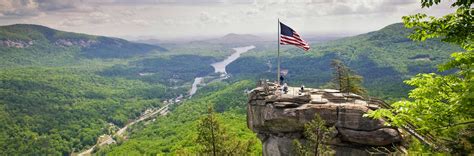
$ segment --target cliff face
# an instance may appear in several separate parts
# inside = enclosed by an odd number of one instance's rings
[[[282,94],[279,92],[275,92],[276,88],[274,84],[265,82],[250,92],[249,96],[247,120],[249,128],[259,135],[258,136],[262,142],[264,155],[292,155],[293,151],[292,143],[294,139],[305,140],[303,134],[304,124],[312,120],[316,113],[326,121],[327,126],[335,126],[337,132],[335,132],[332,140],[327,144],[331,144],[337,155],[354,154],[369,154],[364,150],[380,147],[389,147],[396,146],[403,140],[397,128],[384,126],[384,121],[361,117],[371,109],[378,109],[377,105],[366,101],[359,95],[353,94],[339,93],[337,90],[305,88],[304,92],[299,92],[300,88],[294,88],[290,87],[288,94]]]

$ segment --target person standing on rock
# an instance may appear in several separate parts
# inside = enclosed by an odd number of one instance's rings
[[[284,95],[285,94],[289,93],[288,92],[288,87],[287,83],[284,83],[283,88]]]
[[[279,85],[283,84],[284,78],[282,74],[280,77],[280,84]]]
[[[306,86],[302,85],[301,86],[299,95],[302,95],[304,92],[304,87]]]

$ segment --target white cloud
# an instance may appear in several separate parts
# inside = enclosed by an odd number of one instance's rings
[[[124,16],[133,16],[137,14],[134,10],[130,10],[129,9],[119,12]]]
[[[419,12],[435,13],[441,15],[451,11],[448,5],[425,9],[421,9],[419,2],[415,0],[246,0],[242,1],[234,0],[100,0],[0,0],[0,23],[4,24],[25,23],[25,22],[45,25],[65,30],[109,36],[150,35],[155,35],[161,38],[168,38],[203,35],[224,35],[228,33],[274,33],[277,17],[301,32],[326,33],[336,32],[353,33],[361,33],[378,29],[389,24],[401,21],[401,16]]]
[[[202,26],[205,26],[209,24],[229,24],[232,22],[229,19],[228,14],[224,13],[211,14],[211,13],[203,11],[199,15],[199,20],[198,22],[202,23],[200,24],[205,24]]]
[[[131,22],[137,25],[142,26],[147,26],[151,25],[150,21],[148,21],[140,19],[133,19],[135,20],[131,20]]]
[[[74,18],[69,18],[61,20],[59,23],[60,26],[71,27],[81,26],[86,24],[85,20],[83,18],[79,17],[72,17]]]
[[[89,23],[93,24],[91,23],[99,24],[108,23],[112,21],[113,19],[110,15],[102,12],[91,12],[93,13],[89,13],[88,23]]]

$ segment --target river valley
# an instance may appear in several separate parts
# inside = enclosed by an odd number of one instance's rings
[[[233,53],[228,57],[222,61],[214,63],[211,64],[212,67],[214,67],[214,72],[219,74],[220,76],[215,79],[224,79],[228,78],[229,75],[228,74],[226,71],[226,66],[228,65],[239,58],[241,54],[245,53],[254,48],[256,47],[252,45],[251,46],[239,47],[234,48],[232,49],[236,52]],[[189,92],[189,96],[192,97],[196,92],[199,84],[203,83],[204,77],[196,77]]]
[[[93,146],[77,154],[77,155],[81,156],[86,155],[91,155],[96,148],[102,146],[116,143],[112,136],[124,137],[124,132],[126,132],[128,128],[135,124],[148,119],[155,116],[160,115],[164,115],[168,113],[168,109],[170,105],[175,104],[181,102],[182,96],[180,96],[170,100],[165,101],[169,101],[162,107],[158,109],[148,109],[144,112],[143,112],[141,116],[125,125],[124,127],[120,128],[112,135],[105,134],[99,137],[97,143]],[[250,46],[232,48],[235,52],[225,59],[219,62],[215,62],[210,65],[214,67],[214,72],[219,74],[219,76],[207,76],[212,79],[217,80],[222,80],[228,78],[229,76],[226,71],[226,66],[239,58],[241,54],[245,53],[256,47],[252,45]],[[204,77],[196,77],[189,91],[189,97],[191,97],[198,91],[198,86],[204,83]]]

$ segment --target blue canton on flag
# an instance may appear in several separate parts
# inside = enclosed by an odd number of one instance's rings
[[[310,48],[309,44],[301,38],[299,34],[291,28],[280,22],[280,44],[283,45],[294,45],[303,49],[307,52]]]

